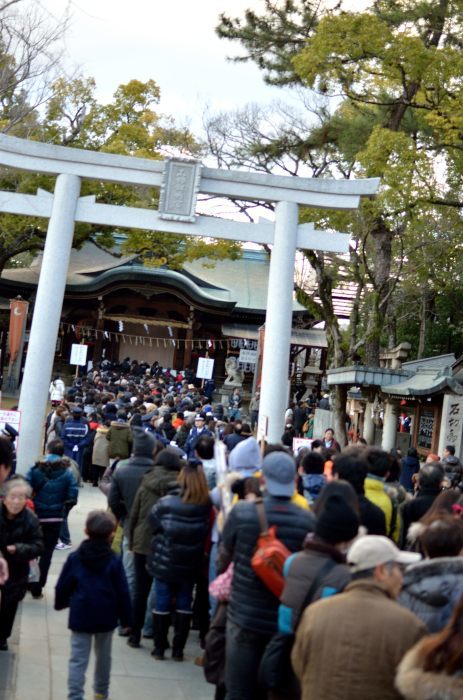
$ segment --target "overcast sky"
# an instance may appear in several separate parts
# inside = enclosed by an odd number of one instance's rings
[[[234,63],[227,61],[227,56],[240,53],[240,44],[219,39],[214,32],[220,12],[233,16],[243,16],[246,7],[260,8],[263,4],[262,0],[97,0],[35,0],[55,16],[60,16],[68,3],[71,21],[65,40],[70,63],[79,66],[83,75],[96,78],[99,98],[108,102],[119,84],[134,78],[145,80],[153,78],[161,88],[161,110],[172,115],[182,124],[189,121],[194,128],[201,124],[201,116],[207,104],[214,111],[236,108],[250,102],[264,103],[276,99],[290,98],[290,92],[264,85],[260,71],[251,63]],[[362,4],[367,0],[351,0],[352,5]]]

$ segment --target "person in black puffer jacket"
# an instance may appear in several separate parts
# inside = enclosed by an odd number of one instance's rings
[[[172,492],[159,500],[150,513],[149,521],[153,534],[148,570],[155,579],[156,607],[153,614],[154,634],[154,648],[152,654],[157,660],[163,660],[166,647],[172,602],[175,597],[176,606],[172,652],[172,658],[180,662],[183,658],[183,650],[188,636],[191,620],[192,598],[194,583],[204,562],[204,552],[206,539],[210,528],[211,506],[206,480],[202,467],[189,462],[183,468],[178,477],[178,484]]]
[[[50,442],[47,447],[48,453],[43,461],[37,462],[29,471],[26,477],[33,491],[33,497],[36,513],[41,523],[44,540],[44,551],[39,561],[40,573],[40,578],[38,582],[31,583],[30,588],[33,598],[41,598],[43,588],[45,587],[54,550],[57,544],[62,524],[65,516],[77,502],[78,496],[78,485],[67,459],[63,459],[64,447],[63,443],[59,438]]]
[[[233,507],[225,524],[222,543],[224,550],[222,569],[231,559],[234,563],[234,572],[227,624],[226,657],[226,685],[228,700],[254,700],[259,697],[257,678],[259,664],[266,646],[272,636],[276,633],[279,601],[256,574],[251,566],[251,562],[260,532],[257,510],[254,503],[242,501]],[[269,526],[276,525],[276,535],[292,553],[301,550],[307,533],[314,530],[315,519],[312,514],[291,502],[295,486],[296,468],[294,460],[288,453],[278,451],[269,453],[263,460],[262,468],[268,495],[263,500]]]
[[[9,571],[9,577],[5,583],[0,586],[0,651],[6,651],[8,647],[7,640],[10,636],[19,602],[23,599],[27,589],[29,569],[29,561],[39,556],[43,549],[43,540],[39,522],[36,516],[26,507],[27,499],[30,495],[30,487],[22,477],[17,477],[12,479],[4,485],[5,498],[0,505],[0,555],[4,557],[8,565]]]

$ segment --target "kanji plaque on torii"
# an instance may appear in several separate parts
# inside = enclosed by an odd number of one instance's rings
[[[0,191],[0,211],[50,218],[35,304],[19,405],[22,415],[18,468],[23,472],[37,459],[41,450],[41,436],[73,237],[75,221],[151,230],[169,233],[236,240],[272,246],[268,288],[266,322],[266,348],[262,370],[259,432],[271,442],[279,441],[283,428],[287,387],[292,315],[293,279],[296,248],[344,253],[348,250],[349,238],[347,234],[316,231],[313,224],[298,224],[298,206],[337,209],[356,209],[362,196],[374,196],[379,184],[379,179],[346,180],[303,178],[207,168],[196,162],[178,159],[159,161],[62,147],[0,135],[0,164],[10,167],[57,175],[54,195],[40,190],[36,196]],[[96,203],[95,197],[79,197],[82,178],[163,188],[160,211]],[[275,202],[275,223],[246,223],[196,215],[196,192],[220,197]]]

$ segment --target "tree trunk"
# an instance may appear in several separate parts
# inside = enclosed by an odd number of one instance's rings
[[[373,263],[368,271],[374,291],[369,297],[370,305],[368,312],[367,327],[365,346],[365,359],[368,366],[379,367],[379,359],[381,336],[388,310],[389,300],[393,234],[388,228],[383,219],[379,218],[370,237],[373,243],[372,259]]]
[[[342,448],[347,445],[346,419],[347,385],[336,385],[334,388],[334,400],[332,405],[333,415],[333,427],[337,441],[338,441]]]
[[[426,336],[427,324],[427,299],[426,290],[422,287],[421,293],[420,304],[419,319],[420,323],[419,330],[419,339],[418,346],[417,359],[421,359],[424,355],[425,340]]]
[[[388,339],[388,349],[394,349],[397,345],[397,320],[395,310],[396,309],[390,308],[386,318],[386,327]]]
[[[358,335],[360,327],[360,308],[364,290],[365,280],[365,276],[360,269],[360,259],[357,250],[351,250],[350,259],[353,270],[353,277],[356,284],[356,290],[355,295],[352,301],[352,306],[350,316],[350,336],[348,356],[350,361],[355,361],[357,358],[357,347]]]
[[[325,258],[323,253],[317,253],[313,251],[306,251],[306,256],[316,273],[318,293],[323,311],[328,344],[328,350],[331,361],[330,365],[334,368],[341,367],[347,362],[346,353],[342,342],[343,338],[338,319],[334,311],[332,292],[332,281],[329,273],[325,272]],[[341,445],[347,444],[347,439],[345,423],[347,392],[347,387],[342,385],[334,386],[334,401],[332,402],[333,422],[336,438]]]

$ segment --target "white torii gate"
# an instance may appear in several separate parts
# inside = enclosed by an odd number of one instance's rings
[[[40,456],[42,431],[72,244],[75,221],[180,234],[219,238],[272,245],[267,299],[265,348],[262,372],[259,431],[271,442],[278,442],[282,434],[287,395],[293,295],[295,255],[297,248],[343,253],[348,251],[349,238],[347,234],[316,231],[313,224],[298,224],[298,206],[337,209],[357,209],[361,196],[374,196],[380,179],[348,180],[320,179],[270,175],[208,168],[195,161],[176,159],[160,161],[62,147],[0,135],[0,164],[14,168],[57,175],[54,195],[39,189],[36,196],[0,191],[0,211],[49,218],[49,222],[34,310],[19,404],[21,423],[18,457],[18,470],[23,473]],[[222,197],[276,202],[276,223],[246,223],[195,215],[197,192]],[[96,203],[94,196],[80,198],[81,178],[162,188],[159,211]]]

